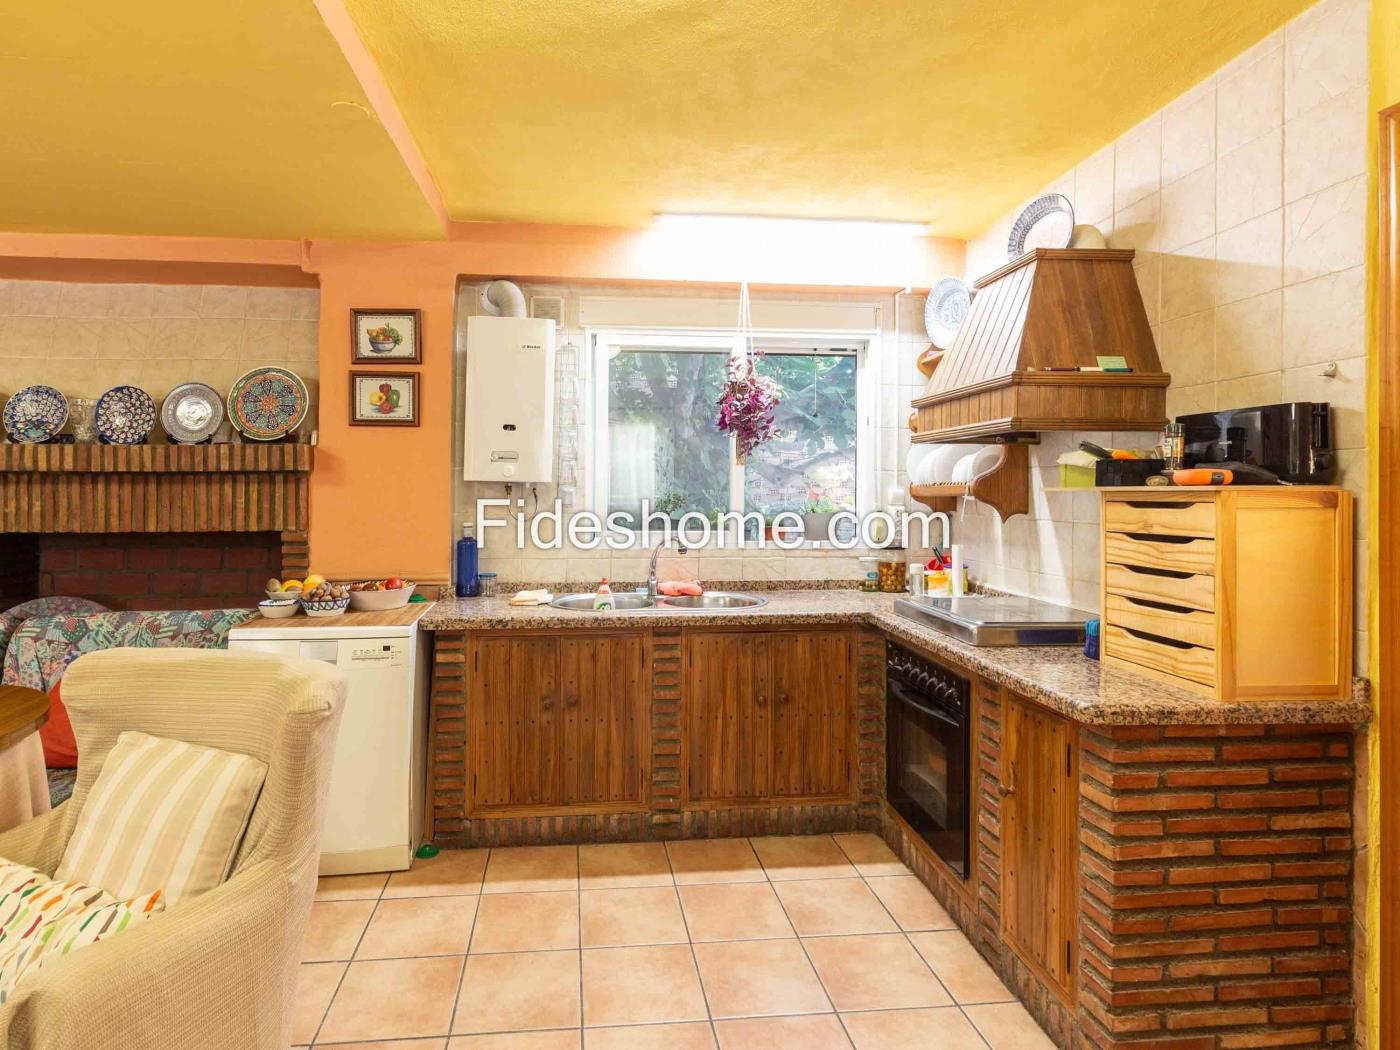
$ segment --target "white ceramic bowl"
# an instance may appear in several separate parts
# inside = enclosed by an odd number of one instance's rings
[[[273,619],[290,617],[298,612],[300,605],[299,601],[294,598],[283,600],[266,600],[258,603],[257,607],[262,616]]]
[[[348,596],[340,599],[327,599],[312,601],[301,599],[300,604],[304,612],[310,617],[325,617],[341,615],[345,612],[349,604],[350,600]]]
[[[349,595],[350,607],[360,611],[378,611],[399,608],[405,606],[416,589],[416,584],[408,584],[407,586],[393,590],[366,591],[368,590],[351,591]]]

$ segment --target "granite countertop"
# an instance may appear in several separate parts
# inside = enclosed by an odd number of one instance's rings
[[[1097,725],[1171,724],[1362,724],[1371,720],[1371,704],[1366,680],[1355,679],[1352,699],[1344,701],[1261,700],[1221,702],[1083,657],[1079,646],[973,647],[894,613],[894,595],[848,590],[756,590],[769,600],[763,607],[741,611],[594,614],[543,607],[512,607],[506,597],[460,599],[443,597],[420,621],[429,630],[572,629],[617,629],[686,626],[741,626],[752,621],[768,626],[815,624],[865,624],[879,628],[895,640],[913,645],[1027,696],[1079,722]]]

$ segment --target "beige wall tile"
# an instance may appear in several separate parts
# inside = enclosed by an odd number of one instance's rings
[[[1283,362],[1282,335],[1282,292],[1276,291],[1226,305],[1216,311],[1215,379],[1224,380],[1282,370]]]
[[[192,356],[204,359],[222,359],[241,357],[249,360],[266,357],[281,358],[276,350],[264,354],[257,345],[245,345],[243,339],[245,324],[243,318],[205,317],[196,321],[194,332],[195,340],[192,349]]]
[[[1149,253],[1140,259],[1134,259],[1134,273],[1143,302],[1149,325],[1158,325],[1160,314],[1161,271],[1161,258],[1153,254]]]
[[[1112,143],[1080,162],[1074,173],[1074,194],[1073,198],[1077,221],[1095,223],[1111,218],[1115,211],[1114,194],[1115,149]]]
[[[1283,174],[1285,200],[1290,202],[1367,171],[1367,134],[1370,122],[1367,85],[1363,83],[1303,113],[1285,124]]]
[[[1220,233],[1216,239],[1216,300],[1219,305],[1278,289],[1282,283],[1282,209],[1278,209]]]
[[[1221,382],[1216,385],[1216,408],[1230,408],[1269,404],[1282,401],[1282,372],[1271,372]]]
[[[203,287],[200,306],[200,316],[208,318],[243,318],[246,314],[249,288],[236,286],[210,286]]]
[[[1170,104],[1163,110],[1161,138],[1161,180],[1165,186],[1214,161],[1216,154],[1216,83],[1211,77]]]
[[[1209,159],[1205,165],[1167,185],[1161,190],[1160,249],[1167,252],[1201,240],[1216,231],[1216,191],[1215,166]]]
[[[1283,377],[1283,400],[1300,400],[1328,401],[1332,406],[1333,442],[1337,449],[1363,449],[1368,444],[1365,413],[1366,395],[1365,357],[1337,361],[1337,375],[1332,378],[1321,376],[1321,365],[1314,364],[1287,369]],[[1364,489],[1364,479],[1356,478],[1358,485]]]
[[[1217,91],[1217,150],[1222,156],[1282,126],[1283,118],[1283,56],[1281,35],[1273,38],[1274,47],[1257,55],[1249,62],[1219,76]]]
[[[1173,416],[1211,411],[1216,409],[1214,383],[1189,386],[1178,385],[1173,376],[1173,383],[1167,390],[1166,415]],[[1097,522],[1098,509],[1095,505],[1094,511]]]
[[[1366,343],[1366,275],[1364,265],[1290,286],[1283,292],[1283,323],[1285,363],[1290,367],[1364,355]]]
[[[1366,81],[1368,76],[1368,22],[1370,5],[1368,0],[1324,0],[1305,11],[1285,27],[1285,77],[1284,116],[1288,120]]]
[[[204,287],[196,285],[157,285],[152,287],[152,316],[159,318],[193,318],[199,316],[199,307]]]
[[[1179,385],[1186,386],[1213,382],[1215,378],[1215,327],[1213,310],[1205,310],[1197,313],[1183,316],[1162,324],[1159,329],[1158,350],[1163,369],[1172,375],[1172,390]]]
[[[1115,157],[1115,211],[1120,210],[1157,191],[1161,182],[1161,115],[1156,114],[1124,135],[1117,141]]]
[[[1143,254],[1157,251],[1160,243],[1161,202],[1160,193],[1153,193],[1116,212],[1112,234],[1106,237],[1109,246],[1118,249],[1131,249],[1140,253],[1136,262],[1141,263]]]
[[[60,301],[63,290],[63,283],[39,281],[11,281],[10,310],[14,316],[57,316],[60,312]]]
[[[1276,209],[1282,204],[1282,132],[1275,130],[1221,157],[1217,166],[1217,229],[1228,229],[1247,220]]]
[[[1215,238],[1210,237],[1162,257],[1162,297],[1160,317],[1163,323],[1185,315],[1200,312],[1214,305]]]
[[[1284,224],[1284,284],[1288,285],[1364,264],[1366,251],[1365,230],[1367,202],[1366,177],[1358,177],[1286,205]]]

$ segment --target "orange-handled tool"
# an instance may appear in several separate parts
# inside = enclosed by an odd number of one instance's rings
[[[1230,485],[1234,480],[1234,474],[1233,470],[1223,469],[1190,468],[1173,471],[1170,475],[1173,484],[1179,486],[1217,486]]]

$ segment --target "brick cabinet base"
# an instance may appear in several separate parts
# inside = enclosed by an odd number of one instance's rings
[[[884,813],[884,835],[1060,1047],[1105,1050],[1242,1050],[1267,1047],[1352,1047],[1354,1036],[1351,966],[1353,844],[1351,829],[1354,733],[1350,726],[1213,726],[1079,727],[1079,868],[1078,963],[1070,992],[1050,986],[1010,948],[1002,936],[1000,839],[1002,699],[994,683],[978,682],[973,873],[965,883],[938,862],[891,812]]]

